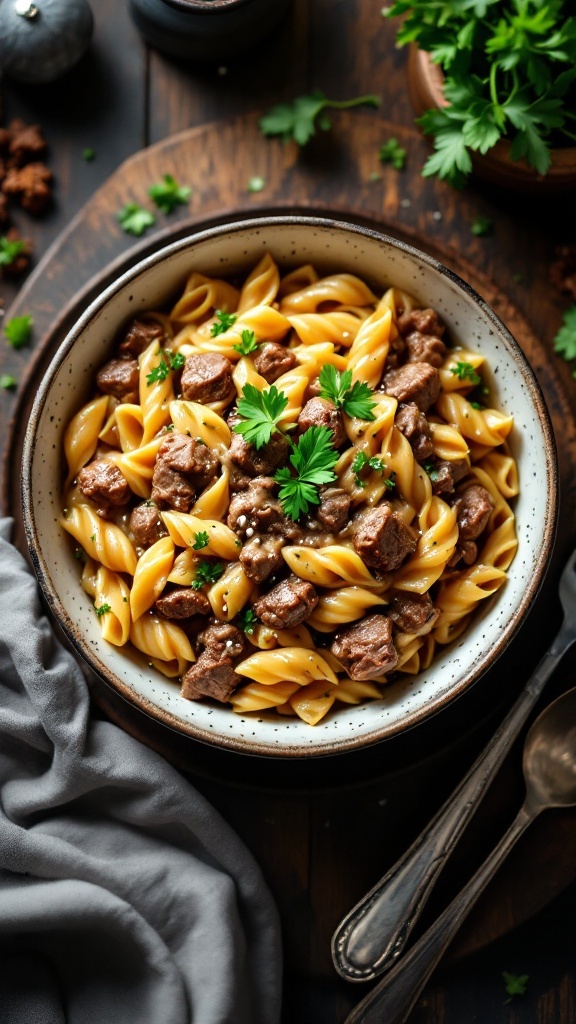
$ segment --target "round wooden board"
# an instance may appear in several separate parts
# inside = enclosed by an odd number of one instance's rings
[[[396,174],[384,168],[381,183],[370,183],[371,161],[352,159],[351,153],[374,153],[380,140],[394,134],[408,150],[415,145],[415,134],[377,117],[342,116],[341,145],[328,138],[322,152],[315,150],[298,164],[292,148],[264,143],[252,116],[190,130],[130,157],[93,197],[54,244],[27,281],[8,315],[34,314],[37,345],[27,368],[22,353],[14,354],[22,381],[6,441],[3,484],[4,510],[15,518],[15,542],[26,553],[20,510],[20,467],[23,435],[37,387],[55,351],[82,310],[115,277],[151,251],[198,228],[231,220],[238,214],[306,210],[367,223],[427,251],[466,279],[494,308],[514,334],[531,363],[543,388],[560,444],[561,513],[557,548],[546,584],[536,605],[556,608],[557,569],[571,546],[576,506],[576,431],[571,407],[553,361],[514,302],[480,268],[436,238],[423,237],[421,225],[405,223]],[[534,615],[492,672],[455,706],[405,737],[367,751],[310,764],[275,765],[206,747],[174,734],[131,707],[97,679],[89,679],[95,701],[102,713],[174,762],[209,796],[256,854],[275,894],[285,923],[288,965],[299,972],[331,976],[328,937],[339,919],[413,837],[444,798],[481,747],[549,641],[559,618],[547,613],[543,627],[534,631]],[[538,910],[576,876],[576,814],[564,811],[536,824],[493,884],[454,946],[459,955],[490,942]],[[503,830],[522,796],[517,747],[455,855],[437,898],[447,899]],[[117,225],[116,212],[128,201],[146,204],[148,186],[169,171],[181,182],[195,184],[189,210],[179,209],[163,227],[134,245]],[[373,810],[374,849],[366,849],[360,871],[356,844],[368,806]],[[310,850],[324,851],[322,885],[307,875]],[[245,182],[255,173],[266,179],[265,194],[250,197]],[[285,883],[292,878],[304,904],[294,911],[294,887]],[[278,819],[278,833],[275,841],[263,823]],[[338,830],[323,832],[319,822],[339,820]],[[308,921],[310,936],[303,945],[302,930]],[[559,680],[549,697],[567,686]],[[326,884],[334,895],[326,907]],[[429,226],[434,233],[438,223],[430,217]],[[431,189],[422,178],[416,187]]]

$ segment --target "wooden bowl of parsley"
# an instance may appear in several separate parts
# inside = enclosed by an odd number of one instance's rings
[[[78,654],[103,681],[137,709],[177,732],[208,744],[258,756],[294,758],[340,754],[392,738],[438,713],[479,680],[508,646],[533,603],[547,568],[554,533],[557,499],[555,452],[549,419],[539,387],[523,353],[497,316],[467,284],[427,254],[366,227],[297,214],[242,219],[197,233],[160,249],[123,275],[89,307],[61,345],[39,389],[26,434],[22,469],[24,525],[37,574],[51,611]],[[269,253],[283,275],[303,266],[304,281],[312,265],[321,277],[345,273],[365,283],[372,301],[392,286],[414,296],[418,308],[433,307],[444,322],[450,345],[479,350],[485,358],[481,375],[494,409],[512,414],[515,424],[507,442],[519,469],[520,489],[514,508],[519,546],[502,589],[476,613],[463,634],[443,647],[424,671],[391,679],[380,697],[356,704],[336,703],[316,725],[272,711],[234,712],[228,704],[183,698],[177,678],[166,678],[149,659],[103,640],[99,613],[107,610],[80,587],[80,567],[62,524],[63,443],[67,424],[94,394],[95,375],[114,352],[118,337],[129,322],[151,310],[170,310],[193,272],[226,280],[238,286],[265,255]],[[261,427],[262,414],[253,425],[246,406],[253,394],[245,387],[242,408],[243,432]],[[281,487],[295,484],[293,477],[279,471]],[[342,401],[366,397],[348,389]],[[458,363],[462,372],[475,374],[472,365]],[[242,336],[242,343],[252,349],[254,339]],[[172,371],[172,359],[167,360],[162,376]],[[324,386],[338,385],[327,372]],[[282,315],[271,306],[271,321]],[[237,619],[246,633],[251,623]],[[357,474],[372,468],[357,465]],[[367,415],[352,408],[349,415]]]

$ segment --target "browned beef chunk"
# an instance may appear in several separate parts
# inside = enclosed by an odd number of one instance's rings
[[[254,364],[258,373],[270,384],[274,383],[281,375],[287,372],[295,366],[297,361],[292,351],[288,349],[284,346],[275,342],[267,342],[260,347],[254,358]]]
[[[162,508],[169,507],[184,512],[188,512],[198,491],[202,490],[215,478],[219,465],[219,461],[215,453],[200,441],[179,433],[173,433],[166,436],[159,450],[154,468],[152,484],[152,499]]]
[[[327,427],[333,434],[332,443],[337,448],[341,446],[347,438],[341,413],[332,402],[319,397],[315,397],[306,402],[298,418],[298,425],[302,433],[312,426]]]
[[[494,505],[492,498],[487,489],[478,484],[472,484],[465,489],[454,504],[457,510],[457,520],[459,531],[459,541],[475,541],[485,529]]]
[[[238,657],[243,654],[246,641],[243,633],[234,625],[214,619],[207,628],[198,635],[198,642],[215,656]]]
[[[440,338],[414,331],[406,336],[406,341],[409,362],[420,363],[427,363],[434,367],[439,368],[444,361],[446,347],[444,343]]]
[[[415,403],[421,412],[426,412],[436,400],[440,392],[441,383],[438,371],[427,363],[421,362],[411,362],[387,373],[384,378],[384,386],[387,394],[397,398],[399,403]]]
[[[190,667],[182,678],[181,694],[185,699],[194,700],[204,697],[209,697],[226,704],[233,690],[244,681],[235,671],[231,658],[223,657],[216,657],[208,650],[201,654],[195,664]]]
[[[113,359],[104,365],[97,375],[96,379],[99,390],[116,398],[121,402],[138,402],[139,373],[137,360],[127,359]]]
[[[428,308],[423,309],[415,309],[410,312],[403,312],[398,319],[398,324],[400,332],[404,335],[417,331],[423,334],[442,338],[445,330],[445,326],[434,309]]]
[[[160,517],[157,505],[144,503],[135,507],[130,515],[129,526],[131,532],[137,545],[144,547],[151,545],[163,537],[167,535],[167,531]]]
[[[373,614],[366,617],[351,627],[340,632],[330,647],[332,653],[344,667],[352,679],[359,680],[377,678],[394,669],[398,661],[398,656],[392,640],[392,620],[387,616],[380,614]]]
[[[278,468],[286,463],[290,448],[289,443],[285,436],[275,431],[268,443],[257,449],[240,434],[232,432],[232,439],[228,454],[229,459],[244,473],[254,476],[263,476],[271,474]],[[231,426],[240,420],[231,417],[228,422]]]
[[[270,576],[284,567],[285,563],[282,554],[282,549],[285,542],[282,536],[272,535],[255,536],[243,546],[239,559],[248,577],[257,583],[261,583]]]
[[[130,323],[122,340],[119,346],[120,353],[125,357],[136,358],[156,339],[160,345],[164,335],[163,327],[156,322],[152,321],[148,322],[135,319]]]
[[[461,562],[468,566],[473,564],[477,560],[478,550],[477,544],[474,541],[466,540],[458,544],[453,555],[448,562],[448,566],[452,568],[456,566]]]
[[[304,395],[304,403],[308,402],[311,398],[318,397],[321,390],[321,386],[318,377],[314,377],[316,378],[311,379],[305,390]]]
[[[229,475],[229,488],[231,493],[235,493],[241,491],[246,490],[249,486],[253,478],[249,475],[244,473],[233,463],[227,459],[226,464]]]
[[[416,549],[418,538],[416,532],[408,526],[397,512],[393,512],[390,504],[382,504],[359,518],[354,530],[353,544],[355,549],[366,565],[382,572],[394,571],[400,567],[407,556]]]
[[[391,602],[387,610],[397,629],[405,633],[423,635],[429,632],[433,627],[440,612],[435,608],[429,595],[425,594],[410,593],[401,591],[394,591]]]
[[[252,536],[256,532],[268,532],[284,521],[284,514],[280,502],[273,494],[273,490],[276,485],[273,479],[269,477],[257,477],[250,482],[247,489],[235,495],[230,503],[226,525],[240,536],[246,536],[246,530],[251,531],[247,536]]]
[[[337,533],[344,528],[347,521],[350,507],[350,495],[340,487],[322,487],[319,492],[320,496],[320,505],[316,512],[316,517],[322,526],[331,533]]]
[[[401,404],[396,412],[395,425],[410,443],[416,460],[421,462],[433,455],[433,445],[430,428],[425,416],[414,403]]]
[[[162,595],[156,602],[155,608],[165,617],[171,619],[185,619],[197,614],[204,615],[209,615],[212,611],[208,598],[201,592],[190,587],[177,589],[167,594]]]
[[[118,508],[127,504],[131,497],[131,492],[128,482],[115,464],[109,461],[97,459],[82,469],[78,475],[78,482],[81,492],[97,505],[97,513],[104,518],[109,515],[113,508]]]
[[[228,359],[216,353],[204,353],[188,357],[183,368],[181,382],[182,395],[184,399],[206,404],[218,402],[230,403],[236,397],[236,391],[232,375],[232,366]]]
[[[431,471],[430,476],[432,484],[432,490],[435,495],[449,494],[453,493],[455,484],[467,474],[470,468],[466,459],[449,461],[440,460],[435,463]]]
[[[264,624],[276,629],[291,629],[301,624],[310,614],[318,602],[318,595],[313,585],[292,575],[282,581],[266,594],[258,599],[254,605],[254,611]]]

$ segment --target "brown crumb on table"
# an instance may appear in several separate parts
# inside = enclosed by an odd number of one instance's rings
[[[569,295],[576,300],[576,244],[567,244],[556,248],[556,260],[550,265],[549,272],[550,283],[561,292]]]
[[[47,151],[47,143],[43,136],[39,125],[28,125],[21,120],[17,119],[10,123],[8,131],[8,151],[13,165],[20,167],[31,161],[36,161]]]
[[[3,276],[18,277],[25,273],[29,270],[32,252],[32,246],[30,240],[20,236],[17,229],[14,227],[8,230],[5,236],[10,242],[14,242],[18,241],[23,243],[23,248],[14,258],[11,263],[2,266],[2,272]]]
[[[50,184],[52,177],[52,172],[43,163],[31,163],[19,169],[14,168],[9,170],[2,184],[2,189],[5,194],[18,198],[22,207],[33,215],[42,215],[52,201],[52,190]]]

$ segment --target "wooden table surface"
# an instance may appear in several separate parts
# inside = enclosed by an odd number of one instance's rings
[[[394,27],[382,19],[375,0],[297,0],[277,36],[253,53],[240,56],[222,66],[190,67],[145,47],[129,19],[126,3],[103,0],[93,4],[97,29],[92,48],[79,67],[59,83],[40,87],[3,84],[4,118],[20,117],[41,124],[50,143],[49,162],[57,180],[55,208],[38,222],[20,213],[15,219],[22,232],[33,240],[36,261],[117,166],[135,151],[185,129],[254,112],[317,87],[336,99],[374,91],[383,98],[380,114],[410,138],[410,159],[404,172],[386,175],[381,212],[400,229],[418,233],[425,245],[446,244],[493,279],[513,301],[549,350],[568,300],[549,285],[548,268],[557,245],[576,241],[576,206],[573,195],[547,201],[501,192],[474,180],[461,196],[439,182],[426,182],[418,175],[428,147],[415,128],[406,89],[405,54],[394,49]],[[330,783],[327,770],[295,773],[292,786],[277,775],[267,796],[256,790],[250,770],[232,787],[224,759],[190,775],[255,851],[265,850],[269,835],[283,835],[297,854],[286,859],[290,874],[283,876],[285,865],[259,858],[281,908],[287,949],[284,1024],[339,1024],[364,992],[337,980],[329,968],[330,907],[345,884],[337,872],[344,846],[348,863],[359,862],[357,897],[394,858],[444,797],[495,726],[488,715],[470,736],[450,735],[449,755],[435,760],[424,735],[419,768],[418,736],[400,752],[396,775],[386,757],[338,766]],[[459,949],[433,979],[410,1017],[411,1024],[465,1024],[469,1021],[526,1024],[573,1024],[576,1020],[576,979],[573,936],[576,910],[575,884],[522,926],[489,945],[491,913],[498,935],[504,918],[512,925],[520,918],[518,893],[507,903],[502,883],[479,916],[472,920]],[[323,201],[321,145],[338,161],[338,120],[331,134],[302,158],[318,170],[318,184],[310,200]],[[506,1004],[501,971],[531,975],[527,994]],[[472,831],[452,881],[453,888],[468,874],[482,844]],[[0,370],[21,377],[31,352],[1,349]],[[246,186],[235,180],[236,160],[246,166],[246,154],[231,153],[226,172],[231,180],[221,207]],[[573,412],[576,408],[576,385],[567,366],[553,356]],[[477,239],[469,228],[479,212],[493,217],[493,236]],[[14,401],[9,392],[0,393],[0,428],[5,429]],[[552,635],[559,619],[555,602],[541,624],[542,634]],[[506,782],[508,802],[522,791],[519,768]],[[1,280],[0,293],[7,306],[17,295],[17,285]],[[375,153],[358,153],[358,165],[378,167]],[[247,828],[242,808],[251,803],[258,809]],[[81,159],[85,146],[96,151],[92,164]],[[444,718],[445,739],[459,718]],[[503,797],[502,821],[495,825],[506,827],[508,807]],[[553,857],[539,869],[554,875]],[[495,716],[506,708],[495,701]],[[574,509],[573,495],[564,507]],[[126,236],[126,250],[135,241]]]

